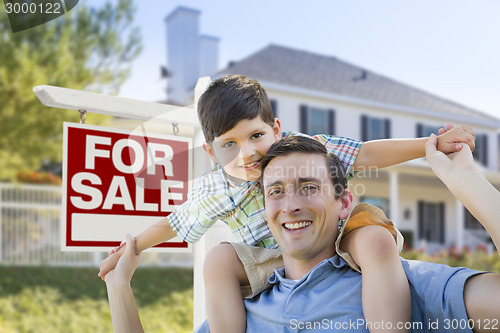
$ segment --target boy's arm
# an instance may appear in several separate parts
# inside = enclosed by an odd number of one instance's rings
[[[425,137],[424,138],[404,139],[388,139],[368,141],[363,144],[353,166],[354,171],[362,171],[372,167],[382,168],[425,156],[425,145],[429,138]],[[461,142],[466,143],[473,150],[474,148],[475,134],[472,128],[467,126],[453,127],[437,137],[437,149],[447,154],[461,150]]]
[[[167,218],[164,218],[144,231],[136,237],[136,255],[147,249],[158,244],[171,239],[177,235],[170,225]],[[99,275],[103,281],[107,273],[115,267],[119,259],[125,250],[125,247],[121,247],[120,249],[112,254],[101,262]]]
[[[456,197],[486,229],[490,235],[497,249],[500,249],[500,224],[498,218],[498,210],[497,206],[500,201],[500,194],[474,166],[472,154],[469,148],[465,144],[459,152],[447,155],[436,150],[436,137],[433,134],[426,145],[426,150],[427,160],[436,174]]]

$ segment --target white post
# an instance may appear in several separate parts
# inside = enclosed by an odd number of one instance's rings
[[[455,200],[456,221],[457,221],[456,232],[456,246],[459,251],[464,245],[464,224],[465,220],[464,211],[464,207],[460,201],[459,200]]]
[[[205,297],[203,275],[203,266],[207,249],[207,238],[205,234],[197,243],[193,244],[193,258],[194,262],[193,275],[193,328],[196,328],[203,323],[207,316],[205,304]],[[208,170],[210,169],[210,161],[207,154],[203,151],[202,146],[205,140],[201,127],[196,127],[194,132],[193,145],[193,162],[193,180],[195,180]],[[195,88],[195,101],[194,108],[196,112],[199,98],[211,82],[210,78],[200,78]]]
[[[398,173],[394,171],[390,171],[389,173],[390,179],[390,218],[397,226],[399,222],[399,183],[398,178],[399,174]]]
[[[193,328],[196,328],[203,323],[207,316],[205,305],[205,297],[203,275],[203,267],[206,251],[206,236],[203,236],[197,243],[193,244],[193,258],[194,262],[193,275]],[[201,145],[204,141],[203,133],[200,128],[196,128],[195,130],[193,143],[194,151],[201,149]],[[202,175],[207,170],[199,159],[192,159],[195,161],[193,174],[195,179]]]

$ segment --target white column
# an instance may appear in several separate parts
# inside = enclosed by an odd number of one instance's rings
[[[390,191],[389,195],[390,199],[390,218],[397,226],[399,223],[399,174],[394,171],[389,171],[389,185]]]
[[[464,228],[465,220],[464,211],[464,207],[460,201],[459,200],[455,200],[455,208],[457,225],[456,226],[456,245],[457,249],[461,249],[464,245]]]

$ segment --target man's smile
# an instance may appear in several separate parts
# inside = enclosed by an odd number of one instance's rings
[[[298,230],[306,228],[312,224],[312,221],[306,220],[302,221],[292,222],[286,222],[281,225],[286,229],[291,231]]]

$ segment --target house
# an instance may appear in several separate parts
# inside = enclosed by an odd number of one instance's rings
[[[277,45],[270,45],[239,61],[233,62],[212,76],[212,78],[228,74],[241,74],[257,80],[265,87],[276,115],[281,120],[282,128],[310,134],[327,133],[366,141],[385,138],[407,138],[428,136],[449,123],[472,126],[476,132],[476,148],[473,154],[478,166],[494,186],[500,189],[500,120],[487,114],[445,99],[333,57]],[[430,252],[451,246],[476,248],[480,244],[492,250],[493,246],[489,237],[483,228],[467,210],[450,193],[434,174],[423,158],[383,169],[361,171],[349,184],[356,202],[367,202],[381,207],[396,224],[405,237],[406,245],[417,248],[424,247]],[[184,21],[181,9],[176,11],[177,19]],[[175,49],[176,44],[168,41],[169,49]],[[195,82],[191,82],[187,87],[194,87]],[[182,71],[177,71],[177,75],[182,75]]]

